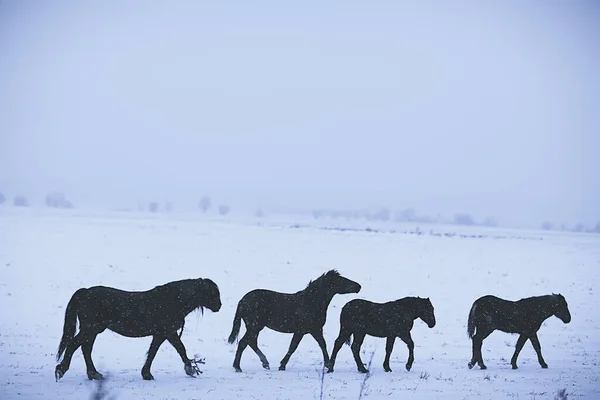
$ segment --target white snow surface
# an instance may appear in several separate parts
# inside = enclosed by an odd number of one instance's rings
[[[161,346],[152,368],[155,381],[143,381],[140,373],[151,338],[127,338],[107,330],[97,337],[92,356],[99,371],[108,377],[105,388],[116,399],[315,399],[358,399],[366,376],[357,371],[348,345],[338,355],[335,371],[321,379],[322,355],[314,339],[306,335],[284,371],[277,369],[293,335],[263,329],[258,342],[273,368],[265,371],[249,346],[242,356],[242,373],[234,372],[232,365],[236,345],[227,343],[237,302],[247,292],[258,287],[291,293],[305,288],[310,280],[333,268],[363,286],[360,294],[336,295],[330,305],[324,334],[330,354],[338,332],[340,307],[356,297],[382,302],[409,296],[431,297],[438,324],[431,329],[418,319],[411,333],[416,344],[413,369],[406,372],[407,347],[398,338],[391,359],[392,373],[382,371],[386,340],[367,336],[362,348],[363,361],[373,360],[362,396],[367,399],[553,399],[558,389],[566,389],[569,398],[600,398],[600,323],[598,305],[600,258],[600,235],[444,226],[421,226],[422,234],[414,234],[414,227],[389,223],[383,231],[344,231],[320,229],[338,222],[277,218],[259,220],[211,218],[200,215],[151,215],[133,212],[87,213],[75,210],[15,209],[4,206],[0,211],[0,399],[89,399],[97,384],[87,379],[81,350],[76,352],[69,370],[58,383],[54,377],[56,351],[62,332],[65,307],[74,291],[82,287],[106,285],[128,290],[146,290],[173,280],[202,277],[212,279],[219,285],[223,304],[221,311],[188,314],[182,339],[191,358],[196,353],[207,359],[198,378],[187,377],[178,354],[167,342]],[[474,300],[489,293],[511,300],[552,293],[563,293],[570,307],[572,322],[566,325],[553,316],[546,321],[538,333],[548,369],[541,369],[529,341],[519,355],[519,370],[512,370],[509,362],[518,336],[496,331],[483,342],[483,353],[488,370],[467,369],[472,347],[466,332],[467,315]],[[445,236],[434,233],[459,231],[468,235]]]

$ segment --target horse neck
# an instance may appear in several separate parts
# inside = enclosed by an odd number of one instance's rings
[[[421,308],[417,299],[415,298],[408,298],[404,299],[398,300],[398,304],[402,309],[405,315],[406,315],[413,320],[415,320],[420,317]]]
[[[542,322],[547,319],[551,317],[554,313],[552,299],[547,296],[542,296],[534,299],[533,304],[537,307],[533,307],[534,315],[539,318]]]
[[[177,295],[173,303],[177,306],[175,308],[174,306],[175,312],[179,312],[186,316],[197,308],[201,305],[199,301],[196,296],[183,288],[179,288]]]
[[[305,290],[304,294],[307,298],[307,302],[311,304],[320,309],[327,309],[335,294],[332,290],[326,288],[321,286],[316,287],[310,287]]]

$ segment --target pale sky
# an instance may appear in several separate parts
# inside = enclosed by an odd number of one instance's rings
[[[173,2],[143,1],[0,1],[0,190],[10,196],[19,193],[41,197],[50,190],[63,190],[75,202],[113,204],[155,199],[194,204],[205,192],[236,207],[307,209],[322,207],[348,209],[386,206],[392,209],[415,208],[418,213],[450,215],[466,211],[481,219],[492,214],[503,224],[538,226],[543,221],[595,224],[600,217],[600,3],[589,1],[436,1],[303,1],[177,1]]]

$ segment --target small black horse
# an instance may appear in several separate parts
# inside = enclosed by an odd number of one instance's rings
[[[474,302],[469,312],[467,332],[472,341],[472,358],[468,365],[470,370],[477,362],[481,370],[487,368],[483,361],[481,349],[483,340],[495,330],[520,335],[517,341],[515,351],[511,360],[512,369],[517,369],[517,358],[525,343],[529,338],[537,355],[539,364],[543,369],[548,367],[542,356],[540,343],[537,334],[543,322],[553,315],[560,319],[565,324],[571,322],[571,315],[565,298],[560,294],[546,295],[526,298],[516,301],[510,301],[490,295],[481,297]]]
[[[285,370],[287,363],[305,334],[311,334],[322,350],[325,366],[329,359],[323,334],[323,327],[326,321],[326,315],[328,307],[334,295],[338,294],[359,293],[361,285],[340,275],[336,270],[331,270],[310,282],[305,289],[294,293],[284,293],[263,289],[256,289],[249,292],[239,301],[233,323],[232,331],[228,339],[230,345],[235,341],[239,333],[242,318],[246,326],[246,332],[239,342],[233,365],[237,372],[241,372],[240,362],[243,351],[249,345],[261,360],[263,368],[269,369],[269,363],[266,357],[258,347],[257,341],[260,331],[265,327],[284,333],[293,333],[288,352],[281,361],[279,370]]]
[[[333,372],[337,354],[344,343],[350,344],[350,339],[353,334],[354,338],[351,348],[359,372],[368,373],[360,357],[360,349],[366,335],[378,337],[386,337],[386,354],[383,367],[386,372],[392,371],[389,365],[390,356],[393,349],[395,338],[398,337],[407,344],[409,355],[405,369],[410,370],[414,361],[414,344],[410,332],[416,319],[420,318],[432,329],[436,323],[433,306],[429,298],[424,299],[419,297],[407,297],[384,303],[375,303],[370,301],[359,299],[352,300],[343,307],[340,316],[340,332],[335,342],[334,347],[329,363],[327,372]]]
[[[141,371],[143,379],[148,380],[154,379],[150,372],[151,364],[161,344],[166,340],[175,348],[184,363],[186,374],[192,376],[197,372],[192,364],[192,360],[188,359],[181,337],[186,316],[196,309],[206,307],[217,313],[221,307],[219,287],[211,280],[199,278],[182,280],[168,283],[146,291],[133,292],[102,286],[79,289],[73,294],[66,308],[63,334],[58,348],[57,362],[64,352],[64,359],[56,366],[55,375],[57,381],[62,378],[68,369],[74,352],[81,346],[89,379],[103,379],[102,375],[95,369],[91,356],[95,338],[107,328],[125,337],[138,337],[153,336],[147,355],[146,361]],[[80,326],[79,333],[75,335],[77,318]],[[181,327],[181,333],[176,333]]]

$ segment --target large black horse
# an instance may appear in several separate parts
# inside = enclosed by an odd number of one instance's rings
[[[257,341],[260,331],[265,327],[284,333],[294,333],[287,353],[281,361],[279,370],[285,370],[287,363],[305,334],[311,334],[322,350],[325,366],[329,359],[323,334],[323,327],[326,321],[326,315],[328,307],[334,295],[338,294],[359,293],[361,285],[340,275],[336,270],[330,270],[308,284],[305,289],[294,293],[282,293],[270,290],[256,289],[249,292],[239,301],[233,323],[232,331],[228,340],[230,344],[235,341],[239,333],[242,318],[246,326],[246,332],[239,342],[233,365],[237,372],[241,372],[240,362],[243,351],[249,345],[258,356],[264,368],[269,370],[269,363],[266,357],[258,347]]]
[[[64,359],[56,366],[55,375],[57,382],[69,368],[73,354],[81,345],[89,379],[100,379],[104,377],[96,370],[91,357],[92,349],[97,335],[108,329],[126,337],[143,337],[152,335],[153,339],[149,348],[146,361],[141,372],[143,379],[148,380],[154,379],[150,372],[151,364],[161,344],[166,340],[175,348],[184,363],[186,374],[192,376],[196,372],[191,360],[187,357],[185,348],[181,340],[185,318],[192,311],[206,307],[214,312],[218,312],[221,307],[219,287],[211,280],[199,278],[182,280],[168,283],[147,291],[131,292],[103,286],[79,289],[73,294],[66,308],[63,334],[58,348],[57,362],[64,353]],[[79,334],[75,335],[77,318],[80,326]],[[181,333],[176,334],[181,327]]]
[[[571,315],[565,298],[560,294],[546,295],[526,298],[516,301],[510,301],[490,295],[481,297],[474,302],[469,312],[467,332],[472,341],[472,358],[468,365],[470,369],[477,363],[482,370],[487,368],[483,361],[481,349],[483,340],[495,330],[499,330],[507,333],[520,334],[511,361],[512,368],[517,369],[517,358],[525,343],[529,338],[537,355],[539,364],[543,369],[548,367],[542,356],[540,343],[537,334],[543,322],[551,316],[557,316],[564,324],[571,322]]]
[[[405,369],[410,370],[414,361],[414,344],[410,332],[416,319],[420,318],[432,329],[436,323],[433,306],[429,298],[424,299],[419,297],[406,297],[398,300],[382,303],[377,303],[361,299],[352,300],[343,307],[340,316],[340,331],[334,345],[327,372],[333,372],[337,354],[344,343],[349,344],[352,334],[354,338],[351,348],[359,372],[368,373],[360,357],[360,349],[366,335],[378,337],[386,337],[386,354],[383,367],[386,372],[392,372],[389,362],[396,336],[408,345],[409,355]]]

